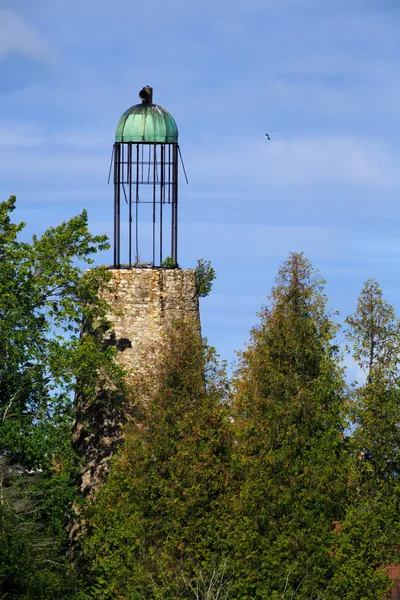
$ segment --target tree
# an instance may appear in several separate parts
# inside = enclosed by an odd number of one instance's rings
[[[358,459],[357,463],[365,472],[366,480],[387,486],[397,484],[397,475],[400,471],[400,387],[400,322],[396,317],[392,306],[384,300],[382,291],[376,281],[368,280],[364,286],[360,296],[356,312],[346,319],[349,326],[346,337],[353,345],[353,358],[366,373],[366,382],[357,388],[353,404],[352,419],[356,428],[353,437]]]
[[[396,319],[393,307],[383,299],[383,292],[376,281],[369,279],[365,284],[359,298],[358,305],[355,313],[346,319],[348,325],[347,338],[353,346],[353,358],[365,372],[368,380],[372,381],[375,376],[381,375],[385,377],[398,376],[400,341],[400,322]]]
[[[83,390],[94,395],[96,387],[105,379],[109,380],[118,370],[114,363],[114,348],[102,349],[102,335],[109,327],[106,303],[99,298],[99,292],[109,279],[109,272],[100,268],[83,273],[79,264],[93,264],[92,255],[109,246],[105,236],[93,236],[88,232],[86,212],[45,232],[41,237],[34,236],[31,243],[19,239],[25,223],[14,224],[11,219],[15,206],[15,196],[0,204],[0,458],[1,462],[0,499],[2,530],[0,541],[0,598],[62,598],[62,573],[68,590],[67,597],[71,597],[65,561],[62,555],[66,544],[65,522],[69,504],[74,494],[72,475],[75,461],[71,445],[72,398],[78,377]],[[92,322],[92,335],[81,336],[81,326]]]
[[[66,434],[65,419],[69,428],[70,398],[77,376],[81,378],[83,385],[92,387],[102,368],[111,368],[114,349],[110,348],[108,353],[101,353],[101,340],[79,336],[84,321],[96,322],[99,332],[109,327],[106,317],[107,305],[98,298],[99,288],[107,282],[109,275],[105,269],[93,269],[83,274],[76,261],[92,263],[91,254],[108,247],[105,236],[92,236],[87,230],[87,216],[85,212],[56,228],[50,228],[39,238],[33,237],[32,243],[19,241],[18,236],[25,224],[12,224],[10,216],[15,207],[15,197],[0,205],[0,454],[27,467],[40,467],[53,459],[51,449],[53,443],[61,443]],[[54,437],[60,436],[57,442]]]
[[[0,598],[10,600],[25,599],[52,600],[56,597],[60,599],[71,600],[78,588],[78,581],[72,569],[65,560],[63,549],[65,516],[66,506],[71,493],[70,473],[65,468],[55,475],[50,472],[24,472],[19,469],[11,469],[4,460],[0,466],[0,472],[2,480],[0,512]]]
[[[332,558],[330,552],[334,537],[331,523],[342,518],[345,504],[346,456],[344,437],[346,388],[335,338],[336,328],[326,310],[326,298],[323,294],[323,280],[302,254],[292,253],[281,268],[267,305],[262,312],[260,325],[252,330],[248,347],[240,356],[234,394],[235,458],[238,482],[237,497],[232,499],[236,581],[234,598],[294,598],[315,599],[324,597],[326,583],[332,575]]]
[[[199,297],[205,297],[209,295],[212,289],[213,282],[216,277],[215,269],[211,266],[211,262],[203,259],[199,259],[197,266],[195,270],[196,276],[196,289]]]
[[[400,324],[395,315],[393,307],[384,300],[382,291],[375,280],[368,280],[363,287],[355,313],[346,319],[348,326],[347,337],[353,348],[353,358],[366,373],[366,381],[354,388],[351,414],[353,423],[353,432],[351,438],[352,468],[349,474],[350,495],[348,510],[337,537],[335,555],[337,563],[335,578],[332,583],[334,593],[350,600],[356,600],[360,597],[373,600],[384,596],[392,586],[386,574],[385,566],[393,562],[398,563],[400,559],[398,540],[399,536],[398,515],[400,492],[398,477],[400,470],[400,413],[399,362]]]
[[[133,410],[133,417],[127,428],[124,446],[114,462],[107,482],[86,512],[90,532],[84,541],[84,551],[91,567],[92,597],[97,599],[120,598],[192,598],[195,590],[200,598],[213,598],[202,594],[213,585],[221,589],[225,578],[229,578],[229,569],[225,562],[226,543],[220,534],[225,514],[224,495],[230,484],[229,469],[231,442],[227,412],[224,402],[226,394],[226,381],[215,361],[214,352],[203,345],[198,330],[182,323],[173,328],[166,342],[165,352],[152,376],[153,395],[145,404],[139,400]]]

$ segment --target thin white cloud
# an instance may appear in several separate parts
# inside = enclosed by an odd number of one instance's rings
[[[192,148],[187,155],[186,162],[196,177],[209,177],[222,179],[226,177],[262,182],[277,183],[307,184],[312,185],[323,182],[332,183],[348,183],[387,189],[391,189],[399,185],[400,181],[396,166],[398,151],[390,145],[355,136],[322,136],[265,140],[263,132],[259,132],[260,142],[253,139],[238,138],[227,140],[223,147],[214,143],[210,144],[204,140],[201,148]]]
[[[181,222],[180,224],[180,247],[185,250],[185,256],[200,256],[204,255],[218,257],[218,261],[225,260],[246,261],[251,264],[268,261],[280,262],[286,258],[291,251],[303,251],[313,261],[335,261],[335,265],[346,264],[350,247],[348,231],[344,228],[338,228],[326,226],[270,226],[263,224],[226,224],[207,222]],[[98,219],[96,214],[92,214],[91,225],[94,231],[105,231],[108,235],[112,235],[112,220]],[[142,219],[140,230],[140,237],[143,243],[151,239],[151,223]],[[254,303],[254,298],[252,294],[247,292],[240,296],[241,302]],[[128,224],[124,214],[122,220],[122,231],[126,234]],[[111,196],[109,205],[111,218]],[[204,240],[207,240],[205,252]],[[259,307],[255,302],[255,311]],[[260,297],[259,304],[264,300]]]
[[[19,149],[36,148],[42,145],[44,138],[36,128],[32,127],[29,123],[26,124],[0,123],[0,148],[4,147],[8,149]]]
[[[97,149],[107,147],[107,143],[110,148],[113,141],[109,131],[96,132],[88,130],[87,132],[69,132],[59,133],[52,136],[51,141],[61,147],[75,149],[79,151],[84,151],[88,149],[96,150]]]
[[[105,174],[108,175],[109,159],[106,155],[100,156],[92,153],[82,154],[84,153],[66,152],[61,150],[56,153],[49,151],[48,153],[35,151],[30,152],[26,146],[23,151],[17,152],[14,146],[13,151],[4,151],[0,153],[0,173],[12,176],[23,173],[25,179],[29,177],[30,181],[56,180],[61,176],[66,176],[70,177],[72,172],[76,181],[83,179],[89,181],[91,177],[96,176],[106,178]]]
[[[314,258],[326,260],[347,261],[349,246],[344,240],[348,239],[348,234],[346,228],[338,228],[326,226],[270,226],[263,224],[226,224],[205,222],[187,223],[182,222],[180,226],[181,241],[183,246],[198,245],[204,247],[204,236],[207,236],[207,253],[216,254],[221,258],[255,260],[269,258],[280,259],[292,251],[303,251]]]
[[[29,58],[49,65],[51,62],[51,54],[48,46],[42,36],[14,11],[6,9],[0,9],[0,59],[4,59],[8,54],[17,53],[25,56]]]
[[[308,139],[299,139],[292,142],[278,142],[271,145],[272,163],[271,176],[273,172],[298,181],[307,180],[335,182],[333,181],[344,181],[379,187],[391,187],[398,184],[399,180],[395,166],[394,156],[390,154],[391,149],[383,144],[356,137],[344,137],[336,138],[328,136],[324,138]]]

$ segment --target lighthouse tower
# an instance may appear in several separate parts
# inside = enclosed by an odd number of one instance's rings
[[[126,371],[128,381],[150,380],[156,363],[162,355],[163,343],[172,323],[182,321],[191,322],[200,331],[199,303],[194,269],[181,269],[178,265],[178,161],[180,157],[177,125],[169,112],[152,102],[152,88],[148,86],[139,91],[141,102],[127,110],[119,120],[113,148],[114,186],[114,263],[110,268],[113,279],[104,294],[110,306],[109,320],[113,323],[113,330],[104,346],[113,345],[117,351],[117,361]],[[122,398],[117,403],[108,401],[108,390],[99,390],[98,402],[89,402],[78,393],[74,431],[75,446],[82,459],[81,491],[84,496],[92,495],[106,476],[112,455],[123,440],[124,424],[129,417],[130,408],[127,400]]]

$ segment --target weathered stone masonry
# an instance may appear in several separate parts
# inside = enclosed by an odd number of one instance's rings
[[[114,325],[110,342],[117,347],[117,360],[128,373],[128,378],[134,381],[145,376],[149,379],[162,350],[162,341],[172,323],[176,321],[189,320],[200,326],[199,304],[194,270],[155,268],[134,268],[130,269],[112,269],[113,279],[105,296],[112,308],[110,319]],[[122,440],[122,427],[130,410],[123,399],[116,405],[109,402],[106,389],[99,392],[99,401],[94,405],[86,403],[84,398],[80,398],[77,405],[74,432],[75,444],[84,464],[81,482],[81,489],[84,496],[91,495],[98,487],[108,471],[110,459]]]
[[[113,270],[113,283],[111,287],[111,293],[106,296],[113,308],[111,319],[114,323],[114,329],[119,362],[133,377],[151,367],[151,358],[160,346],[163,336],[172,322],[179,320],[192,319],[196,322],[200,322],[198,297],[196,290],[194,270],[153,268],[149,269],[134,268],[126,270],[118,269]]]

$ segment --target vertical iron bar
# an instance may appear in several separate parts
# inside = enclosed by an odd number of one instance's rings
[[[123,142],[121,145],[121,183],[123,187],[125,181],[124,172],[124,149],[125,145]]]
[[[148,150],[149,148],[148,157],[148,169],[147,180],[147,184],[151,183],[150,182],[150,174],[151,156],[151,144],[148,144]]]
[[[171,144],[168,144],[168,204],[170,204],[171,200]]]
[[[173,203],[172,207],[173,217],[173,232],[174,246],[173,244],[174,252],[173,257],[175,266],[178,264],[178,144],[173,144]]]
[[[117,249],[116,251],[117,245],[117,172],[118,158],[119,154],[117,145],[115,142],[114,147],[114,241],[113,255],[114,269],[117,265]]]
[[[162,256],[163,228],[162,230],[163,225],[162,216],[163,206],[164,184],[164,167],[165,159],[164,155],[165,151],[165,146],[163,143],[161,146],[160,173],[160,266],[162,262]]]
[[[155,171],[156,177],[156,183],[160,182],[159,181],[159,170],[158,166],[159,168],[158,162],[156,162],[156,167]]]
[[[137,264],[139,261],[139,247],[138,228],[139,206],[139,177],[140,163],[139,165],[140,155],[139,144],[136,144],[136,204],[135,225],[136,229],[135,233],[136,241],[136,246],[135,250],[136,254],[135,260]]]
[[[119,145],[118,152],[117,177],[117,194],[116,198],[117,210],[116,239],[116,249],[117,247],[116,256],[116,268],[120,268],[120,204],[121,182],[121,166],[120,162],[121,154],[121,145]]]
[[[171,217],[171,257],[175,264],[175,222],[174,201],[174,195],[175,190],[174,181],[174,174],[175,174],[173,161],[174,155],[174,150],[172,153],[172,177],[171,184],[172,188],[171,190],[172,194]],[[171,163],[170,168],[171,170]]]
[[[153,152],[153,266],[155,265],[156,243],[156,170],[157,166],[156,164],[157,156],[156,143],[154,143]]]
[[[128,173],[129,195],[129,268],[133,267],[132,266],[132,143],[130,142],[128,146]]]
[[[144,163],[144,144],[141,144],[141,178],[141,182],[144,183],[143,165]]]

